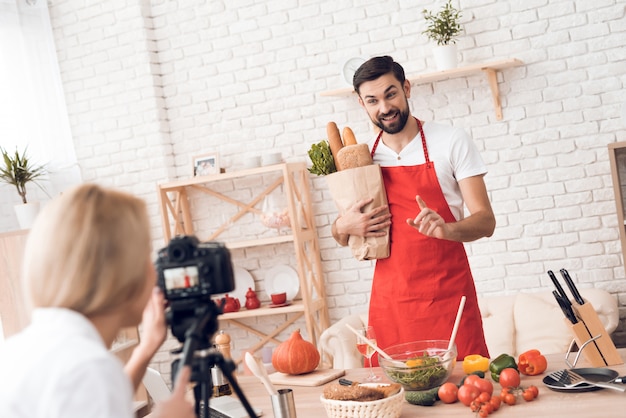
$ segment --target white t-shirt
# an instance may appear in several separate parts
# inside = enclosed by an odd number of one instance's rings
[[[445,198],[449,205],[452,213],[457,220],[463,219],[463,199],[457,182],[468,177],[487,174],[487,168],[471,138],[462,129],[432,122],[427,122],[422,125],[424,132],[430,161],[434,163],[437,176]],[[374,162],[383,167],[423,165],[425,161],[420,132],[414,139],[398,153],[385,145],[381,139],[379,143],[373,158]],[[368,144],[371,150],[376,138],[374,137]]]
[[[56,308],[46,308],[34,310],[31,325],[20,333],[8,339],[0,351],[0,417],[25,418],[134,418],[131,380],[124,372],[122,362],[108,351],[96,329],[85,317],[71,310]]]

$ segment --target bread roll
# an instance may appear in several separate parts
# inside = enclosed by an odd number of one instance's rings
[[[323,393],[325,398],[328,399],[350,401],[359,401],[363,402],[379,400],[396,394],[401,390],[401,385],[396,383],[373,386],[362,386],[357,383],[354,383],[349,386],[342,385],[334,381],[326,386]]]
[[[335,162],[340,165],[342,170],[374,164],[367,144],[357,144],[353,145],[345,146],[339,150]]]

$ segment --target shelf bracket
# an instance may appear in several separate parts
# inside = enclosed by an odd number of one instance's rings
[[[501,103],[499,95],[499,87],[497,79],[497,71],[490,68],[486,68],[482,70],[486,74],[490,88],[495,112],[497,120],[502,120],[503,118]]]

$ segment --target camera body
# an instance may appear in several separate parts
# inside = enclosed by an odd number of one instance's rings
[[[208,305],[214,305],[210,295],[230,292],[235,289],[234,276],[230,253],[223,243],[213,241],[202,243],[194,236],[178,236],[172,238],[168,246],[159,250],[155,266],[157,272],[158,284],[169,303],[167,318],[172,330],[173,335],[181,342],[185,340],[185,333],[193,324],[198,315],[206,309]],[[215,307],[216,315],[221,313],[219,308]]]

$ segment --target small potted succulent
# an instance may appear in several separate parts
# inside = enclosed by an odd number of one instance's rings
[[[457,67],[458,59],[456,42],[462,31],[462,27],[459,21],[462,15],[461,12],[452,5],[451,0],[448,0],[444,6],[435,14],[428,10],[424,9],[422,13],[427,23],[427,27],[422,33],[438,45],[433,50],[433,52],[438,70],[445,70]]]
[[[23,203],[14,206],[20,227],[25,229],[30,227],[39,209],[39,203],[29,203],[27,199],[27,192],[26,188],[27,184],[31,182],[41,188],[38,180],[45,175],[45,167],[32,164],[27,155],[26,149],[21,153],[16,149],[15,153],[11,154],[4,149],[0,147],[3,165],[0,166],[0,181],[15,187]]]

